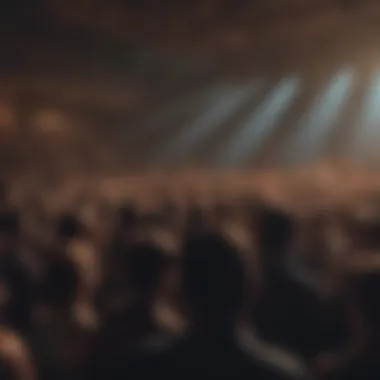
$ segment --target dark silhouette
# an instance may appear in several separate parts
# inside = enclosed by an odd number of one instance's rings
[[[80,277],[74,265],[67,256],[61,256],[50,262],[44,281],[40,306],[34,324],[33,342],[40,373],[42,379],[62,379],[73,378],[81,373],[81,365],[86,355],[91,333],[83,326],[75,313],[74,306],[77,302],[80,285]]]
[[[69,249],[70,245],[75,238],[81,237],[84,233],[84,228],[77,218],[71,214],[63,214],[56,221],[53,245],[46,251],[45,269],[43,278],[41,282],[41,287],[40,294],[43,300],[47,296],[46,291],[46,285],[53,279],[48,275],[57,268],[63,269],[64,268],[69,271],[71,267],[76,267],[69,256]],[[75,275],[80,283],[82,280],[77,272]],[[78,288],[83,285],[81,283]],[[53,301],[53,297],[49,298]],[[76,271],[78,269],[72,269]],[[67,276],[69,272],[66,273]]]
[[[112,300],[127,286],[125,273],[129,265],[131,251],[136,230],[139,225],[140,221],[139,215],[134,208],[128,205],[124,205],[117,210],[115,221],[114,232],[104,250],[103,259],[103,282],[97,295],[96,305],[106,319],[108,313],[112,312],[113,304]]]
[[[338,350],[330,353],[330,371],[337,379],[348,380],[367,379],[372,380],[380,378],[379,354],[380,350],[380,308],[378,300],[380,289],[380,275],[378,267],[373,260],[378,254],[380,243],[379,238],[380,222],[377,216],[358,223],[353,223],[352,228],[353,244],[358,253],[351,268],[347,298],[347,303],[350,307],[346,311],[350,329],[350,338],[346,344]]]
[[[160,286],[162,276],[169,262],[162,250],[148,243],[141,243],[131,247],[129,265],[125,268],[126,286],[122,295],[120,308],[115,312],[109,315],[95,343],[93,352],[90,360],[91,364],[88,379],[103,379],[107,378],[116,372],[120,372],[126,360],[147,350],[152,346],[163,345],[172,338],[170,332],[157,324],[154,318],[154,306]]]
[[[326,335],[325,325],[321,323],[322,317],[322,305],[318,295],[296,280],[290,269],[287,261],[296,226],[293,218],[280,210],[269,208],[261,208],[261,213],[258,236],[260,259],[262,265],[263,277],[261,295],[255,307],[253,320],[259,335],[265,340],[283,347],[298,354],[310,362],[324,348]]]
[[[61,216],[58,221],[57,226],[57,237],[64,243],[74,238],[83,234],[84,232],[84,228],[79,221],[74,215],[70,214],[66,214]]]
[[[352,355],[344,362],[348,365],[343,377],[345,379],[368,379],[372,380],[380,378],[380,366],[379,362],[380,342],[380,328],[379,324],[380,318],[380,306],[378,300],[380,289],[380,274],[376,271],[358,275],[354,282],[352,295],[358,308],[359,315],[361,319],[362,338],[364,338],[362,352],[359,351],[356,357]],[[353,342],[360,343],[360,337]]]
[[[163,206],[147,213],[138,213],[133,205],[122,207],[116,215],[111,206],[103,216],[96,210],[101,205],[92,198],[84,221],[75,213],[56,214],[42,192],[43,204],[16,191],[2,201],[0,196],[0,378],[7,380],[40,380],[177,378],[298,379],[308,378],[350,380],[380,378],[379,363],[379,304],[377,300],[380,289],[379,263],[380,225],[376,203],[355,218],[339,208],[334,212],[312,213],[305,219],[257,200],[237,199],[235,203],[216,204],[213,209],[201,207],[195,197],[185,211],[163,198]],[[245,223],[249,223],[252,234],[252,249],[238,241],[246,237]],[[20,196],[22,203],[15,208],[14,203]]]
[[[17,331],[27,335],[30,327],[31,309],[34,293],[30,274],[20,258],[19,238],[20,228],[19,216],[17,212],[13,211],[3,211],[0,215],[0,276],[7,285],[9,294],[9,299],[6,310],[3,314],[3,322]]]
[[[79,277],[74,265],[68,257],[63,256],[51,262],[47,270],[45,281],[43,288],[43,297],[42,295],[43,302],[50,306],[61,310],[66,313],[70,313],[72,306],[75,302],[80,282]]]
[[[119,276],[123,274],[118,272],[120,268],[124,269],[127,264],[128,266],[128,254],[132,239],[136,229],[139,224],[139,216],[133,207],[126,206],[119,208],[116,219],[115,231],[109,245],[106,249],[104,261],[107,280],[112,281],[111,276],[116,281],[120,280]]]
[[[153,377],[166,378],[197,378],[278,379],[284,378],[275,369],[265,365],[250,352],[249,347],[240,344],[237,332],[239,318],[244,296],[245,278],[242,262],[233,248],[217,234],[201,234],[185,242],[183,264],[183,289],[189,308],[190,327],[187,336],[174,343],[166,349],[150,355],[143,355],[131,362],[124,373],[126,378],[149,378]]]

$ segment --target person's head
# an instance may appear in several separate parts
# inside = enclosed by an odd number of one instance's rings
[[[0,255],[4,254],[9,253],[14,250],[17,244],[20,230],[20,225],[19,216],[17,212],[11,211],[2,211],[0,214]]]
[[[200,328],[205,327],[218,330],[228,330],[232,328],[241,309],[245,284],[245,275],[242,261],[234,247],[219,235],[214,233],[205,233],[191,238],[184,243],[183,252],[183,270],[182,277],[184,294],[189,306],[191,316],[196,329],[198,324]]]
[[[66,258],[61,259],[53,262],[49,267],[47,271],[43,289],[44,300],[47,305],[54,307],[58,307],[69,311],[76,299],[80,281],[78,273],[73,262]]]
[[[118,209],[116,217],[116,229],[118,234],[124,236],[129,237],[130,233],[135,229],[139,222],[139,216],[135,209],[131,206],[127,205],[123,205]]]
[[[57,239],[67,241],[83,236],[84,232],[84,228],[80,222],[75,216],[70,214],[66,214],[61,216],[58,220],[56,230]]]
[[[269,259],[281,259],[292,241],[295,230],[295,223],[291,216],[281,210],[273,208],[266,208],[261,210],[258,231],[258,240],[259,250]]]
[[[165,254],[161,249],[150,243],[139,243],[134,246],[131,251],[128,271],[129,273],[129,287],[136,292],[141,303],[150,306],[156,295],[160,285],[161,277],[166,266],[167,260]]]

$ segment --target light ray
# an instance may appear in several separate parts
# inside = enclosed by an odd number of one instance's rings
[[[332,80],[326,89],[318,96],[316,101],[312,106],[311,110],[301,118],[298,124],[298,133],[291,141],[289,145],[284,145],[284,150],[289,156],[294,158],[296,156],[306,160],[317,158],[318,154],[323,151],[323,145],[328,137],[332,127],[337,121],[340,116],[345,103],[349,97],[354,78],[354,71],[350,69],[346,69],[339,72]]]
[[[364,159],[375,158],[374,156],[378,150],[378,144],[380,133],[380,73],[377,73],[372,80],[370,86],[368,87],[367,94],[364,99],[363,108],[358,121],[358,126],[356,130],[354,143],[355,145],[354,151],[359,157]]]
[[[244,86],[241,88],[229,89],[219,96],[216,101],[214,99],[211,109],[207,107],[207,111],[189,125],[184,126],[179,133],[160,149],[159,157],[160,163],[175,158],[182,157],[187,154],[205,139],[209,137],[218,130],[221,124],[228,120],[241,105],[247,97],[251,96],[257,93],[260,87],[258,82],[256,81],[249,86]]]
[[[228,146],[218,152],[216,164],[234,164],[242,162],[254,152],[271,133],[279,120],[290,106],[299,90],[300,86],[299,78],[294,77],[288,77],[281,80],[268,95],[243,126],[239,127],[237,132]]]
[[[204,102],[208,100],[211,97],[215,97],[221,90],[222,86],[211,86],[209,88],[192,92],[187,96],[173,101],[157,111],[152,113],[139,124],[137,129],[133,129],[131,137],[133,140],[148,139],[152,134],[156,135],[162,132],[162,130],[166,125],[170,125],[172,121],[177,119],[188,112],[190,109],[199,110]]]

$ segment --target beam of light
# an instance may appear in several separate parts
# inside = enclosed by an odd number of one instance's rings
[[[349,97],[354,77],[354,72],[350,69],[346,69],[339,72],[332,80],[326,90],[319,95],[310,112],[300,119],[298,131],[299,132],[291,142],[285,149],[293,157],[296,155],[303,159],[315,158],[321,150],[324,142],[332,127],[337,121],[341,114],[344,105]]]
[[[155,135],[162,132],[162,128],[184,115],[191,109],[197,110],[202,107],[205,101],[219,93],[221,90],[221,86],[212,86],[205,89],[200,89],[193,91],[188,95],[175,100],[147,117],[139,124],[137,129],[132,128],[126,130],[127,136],[132,138],[133,143],[135,139],[139,140],[151,137],[151,133]]]
[[[377,149],[377,147],[380,135],[380,73],[377,73],[374,77],[367,91],[367,94],[364,99],[364,104],[358,123],[358,127],[357,127],[354,140],[355,150],[359,157],[364,158],[375,158],[371,157]]]
[[[232,164],[244,161],[248,157],[260,146],[266,137],[268,137],[279,120],[287,110],[299,91],[300,85],[298,78],[294,77],[287,77],[279,82],[268,95],[243,126],[239,128],[228,147],[220,150],[217,155],[217,164]]]
[[[260,88],[259,84],[256,80],[252,85],[243,86],[243,88],[228,89],[212,101],[211,109],[207,107],[207,111],[199,118],[195,120],[189,125],[183,127],[178,135],[174,136],[165,146],[160,149],[160,154],[164,155],[158,158],[161,162],[186,155],[202,141],[210,136],[217,131],[221,124],[223,123],[236,112],[247,97],[256,94]]]

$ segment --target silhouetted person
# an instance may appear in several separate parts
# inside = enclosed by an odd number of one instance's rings
[[[56,268],[57,266],[70,264],[70,266],[75,265],[72,257],[70,257],[70,247],[75,239],[82,236],[84,233],[84,229],[82,225],[78,220],[75,215],[69,214],[65,214],[60,216],[56,222],[55,229],[54,240],[52,245],[46,254],[45,263],[45,277],[48,276],[52,269]],[[45,292],[44,286],[50,280],[47,278],[42,279],[42,292]],[[80,268],[76,268],[77,271]],[[78,276],[81,280],[80,276]]]
[[[346,270],[349,275],[349,281],[347,303],[350,307],[347,312],[350,330],[349,338],[345,345],[329,352],[327,374],[333,375],[332,378],[352,380],[367,379],[372,380],[380,378],[380,308],[378,300],[380,289],[380,268],[378,259],[380,242],[379,238],[380,224],[378,217],[354,223],[352,233],[355,251],[351,257],[347,257],[346,264],[348,263]]]
[[[379,269],[375,269],[358,275],[355,281],[353,288],[352,296],[358,309],[353,311],[357,313],[357,317],[362,324],[356,326],[356,330],[359,328],[362,332],[362,337],[358,336],[353,347],[356,351],[346,357],[345,363],[347,369],[342,378],[355,380],[364,379],[374,380],[380,378],[380,305],[378,301],[380,289],[380,273]],[[362,340],[362,347],[359,346]]]
[[[10,295],[9,303],[6,315],[3,315],[3,321],[14,329],[24,334],[28,334],[30,325],[31,310],[34,294],[31,277],[24,263],[20,260],[19,243],[20,226],[18,213],[11,211],[4,211],[0,213],[0,276],[6,281]]]
[[[154,317],[154,308],[162,283],[164,273],[168,266],[169,259],[163,250],[149,243],[140,243],[132,250],[130,267],[127,272],[128,278],[128,288],[130,295],[130,303],[127,308],[129,312],[126,321],[132,327],[133,335],[136,335],[136,343],[142,339],[148,339],[152,336],[158,333],[164,333],[158,325]]]
[[[69,214],[65,214],[60,217],[57,224],[57,237],[61,239],[62,242],[69,241],[77,236],[82,234],[84,229],[83,227],[75,215]]]
[[[194,236],[184,244],[183,272],[183,285],[184,295],[188,303],[190,325],[187,335],[166,349],[152,355],[142,356],[131,362],[125,373],[125,378],[166,378],[173,379],[184,378],[188,379],[205,378],[222,379],[226,378],[249,379],[283,379],[281,372],[266,364],[256,357],[249,344],[240,340],[239,332],[239,319],[244,297],[245,279],[243,265],[235,250],[219,236],[214,234],[204,234],[200,236]]]
[[[123,281],[123,271],[128,266],[129,254],[130,248],[139,223],[139,216],[132,206],[123,206],[117,212],[115,231],[108,246],[105,250],[104,265],[106,287],[118,286],[119,281]]]
[[[323,305],[321,304],[319,295],[301,282],[297,280],[289,264],[289,252],[295,231],[295,221],[291,216],[277,209],[267,208],[262,208],[258,231],[258,246],[263,276],[261,294],[254,311],[254,322],[259,336],[273,344],[279,345],[301,356],[308,361],[312,361],[317,354],[323,349],[327,343],[326,339],[327,329],[325,332],[322,322]]]
[[[83,235],[84,229],[82,225],[74,214],[62,214],[56,221],[54,228],[53,244],[49,248],[49,249],[46,253],[46,263],[48,266],[51,261],[58,260],[63,257],[67,256],[70,245],[73,241],[75,239]]]
[[[41,296],[41,302],[35,314],[33,342],[39,365],[42,379],[71,379],[75,376],[80,376],[81,369],[87,350],[87,345],[91,335],[91,331],[81,323],[81,319],[75,312],[75,303],[77,302],[80,285],[80,277],[73,262],[65,255],[51,262],[47,270]]]
[[[130,254],[137,228],[139,225],[139,216],[134,208],[129,205],[124,205],[118,209],[116,215],[114,223],[114,231],[109,241],[105,246],[103,254],[102,267],[103,276],[102,283],[97,295],[97,305],[98,309],[105,318],[107,313],[112,312],[114,300],[119,298],[120,290],[126,286],[125,281],[125,273],[126,269],[129,265]]]
[[[109,316],[105,321],[104,326],[97,339],[94,348],[93,354],[90,358],[88,379],[105,379],[122,369],[126,360],[157,345],[161,345],[172,338],[171,332],[158,323],[155,318],[155,302],[159,293],[163,273],[167,265],[167,258],[162,250],[148,243],[139,243],[131,248],[129,264],[125,271],[127,288],[125,288],[123,296],[120,300],[119,310]]]
[[[37,378],[35,368],[35,364],[30,350],[28,344],[20,334],[11,328],[8,322],[9,311],[9,307],[13,307],[12,288],[8,282],[8,278],[3,276],[3,275],[0,271],[0,379],[5,380],[36,380]]]
[[[80,277],[81,282],[80,287],[80,291],[78,295],[80,301],[77,306],[84,320],[90,325],[96,326],[98,322],[94,308],[95,296],[101,282],[102,277],[101,262],[99,253],[94,245],[90,235],[84,225],[74,218],[66,228],[68,243],[66,247],[66,254],[75,265]],[[62,231],[61,236],[64,238],[65,231]]]

